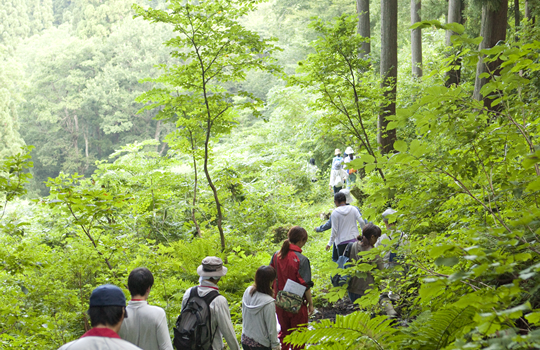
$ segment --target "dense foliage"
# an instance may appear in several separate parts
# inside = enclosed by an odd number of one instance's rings
[[[389,205],[399,211],[390,218],[408,235],[407,243],[387,242],[403,261],[396,269],[376,271],[370,261],[385,248],[374,249],[347,272],[360,275],[370,270],[375,276],[376,286],[357,302],[363,311],[316,323],[290,336],[289,341],[322,349],[527,349],[540,347],[540,301],[538,292],[540,264],[539,222],[540,160],[538,120],[540,32],[533,20],[510,26],[508,40],[479,53],[480,14],[484,1],[467,2],[465,24],[443,24],[446,5],[435,1],[423,2],[423,32],[424,78],[412,78],[409,60],[409,3],[399,3],[399,49],[398,112],[389,125],[399,135],[392,154],[381,154],[377,144],[377,115],[386,102],[378,73],[380,48],[380,3],[371,3],[372,38],[358,37],[353,3],[342,1],[217,1],[211,2],[105,0],[12,0],[0,10],[0,190],[0,349],[53,349],[80,336],[90,327],[86,312],[90,291],[101,283],[113,283],[125,289],[127,275],[133,267],[147,266],[156,276],[149,302],[165,308],[170,328],[178,315],[184,290],[197,283],[196,269],[203,257],[216,254],[228,262],[229,273],[219,284],[229,303],[238,338],[241,333],[241,297],[259,265],[267,264],[291,225],[303,225],[311,233],[303,253],[311,259],[316,307],[327,307],[347,293],[344,288],[330,288],[329,277],[338,271],[324,250],[330,232],[316,233],[311,229],[320,223],[319,215],[333,206],[326,179],[334,148],[354,147],[358,157],[350,164],[360,171],[352,192],[365,218],[384,227],[380,215]],[[481,94],[489,97],[489,105],[473,99],[476,66],[480,55],[498,67],[488,73]],[[382,292],[400,296],[394,306],[399,313],[397,321],[386,317],[379,302]],[[460,66],[461,84],[445,87],[446,72]],[[372,44],[371,56],[359,57],[357,48],[368,39]],[[444,45],[444,29],[453,30],[451,50]],[[319,169],[307,164],[313,157]]]

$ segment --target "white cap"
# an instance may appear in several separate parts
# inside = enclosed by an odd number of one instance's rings
[[[350,146],[346,148],[345,153],[348,154],[354,154],[354,151]]]
[[[382,214],[383,220],[385,221],[389,220],[386,217],[393,214],[397,213],[397,211],[391,208],[389,208],[385,210]]]

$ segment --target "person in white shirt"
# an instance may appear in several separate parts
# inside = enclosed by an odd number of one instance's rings
[[[341,152],[339,149],[335,149],[335,156],[332,161],[332,169],[331,167],[329,186],[333,191],[335,193],[339,192],[345,185],[344,183],[348,176],[347,172],[343,168],[343,159],[341,156]]]
[[[382,234],[376,242],[374,247],[376,248],[380,246],[386,247],[388,242],[393,240],[399,235],[398,241],[394,246],[394,249],[407,244],[407,240],[408,236],[403,232],[396,229],[396,221],[389,223],[389,217],[398,212],[392,208],[388,208],[382,213],[383,221],[386,227],[387,233]],[[389,250],[384,253],[383,260],[385,269],[391,268],[397,265],[394,257],[396,253]]]
[[[342,192],[339,192],[334,195],[334,202],[337,208],[332,213],[330,218],[332,227],[330,239],[325,249],[328,250],[333,246],[332,260],[336,262],[341,254],[342,255],[348,243],[356,242],[359,233],[357,221],[361,228],[365,227],[365,222],[362,218],[359,211],[356,207],[347,204],[346,194]]]
[[[164,310],[157,306],[152,306],[148,304],[148,299],[154,280],[152,273],[146,268],[142,267],[132,270],[128,278],[128,288],[132,297],[127,307],[130,317],[124,321],[119,334],[121,338],[130,342],[140,347],[144,350],[173,350],[167,322],[166,314]]]
[[[211,330],[214,335],[212,343],[212,350],[221,350],[225,347],[222,338],[224,337],[230,350],[241,350],[239,346],[231,319],[228,303],[224,296],[220,295],[211,301],[209,306],[211,318]],[[219,290],[218,283],[221,277],[225,276],[227,272],[227,268],[223,266],[222,258],[214,257],[207,257],[202,260],[202,264],[198,267],[197,272],[200,277],[199,281],[200,285],[196,287],[189,288],[184,294],[182,302],[182,310],[185,307],[190,297],[192,288],[197,288],[198,295],[202,297],[214,290]]]
[[[99,286],[93,290],[90,298],[88,314],[91,322],[92,328],[78,339],[68,343],[59,348],[59,350],[108,350],[112,349],[119,350],[141,350],[140,348],[120,338],[118,333],[124,320],[128,318],[128,314],[126,310],[126,301],[124,293],[119,287],[109,284]]]

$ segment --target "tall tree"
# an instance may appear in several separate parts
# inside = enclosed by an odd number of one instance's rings
[[[387,102],[382,105],[378,120],[378,142],[382,153],[388,153],[392,151],[396,140],[396,129],[387,130],[387,126],[390,121],[389,117],[394,116],[396,109],[397,75],[397,66],[398,62],[397,55],[397,46],[398,4],[397,0],[381,0],[381,52],[380,73],[382,80],[381,86],[385,90],[384,95]]]
[[[416,28],[411,30],[411,38],[412,60],[412,72],[413,76],[418,77],[422,77],[422,34],[420,28]],[[413,25],[416,23],[421,21],[420,13],[421,7],[421,0],[411,0],[411,24]]]
[[[168,115],[171,121],[179,122],[178,115],[189,115],[203,132],[204,147],[203,170],[214,197],[216,208],[216,223],[220,235],[222,252],[226,247],[223,225],[224,216],[217,188],[210,171],[212,141],[221,135],[228,133],[236,124],[234,108],[249,109],[257,115],[257,107],[263,103],[249,92],[239,89],[227,89],[231,82],[245,82],[247,70],[273,71],[279,68],[271,64],[271,55],[276,49],[272,43],[262,38],[255,32],[248,30],[239,23],[239,19],[254,9],[255,2],[248,0],[217,0],[210,2],[188,2],[181,0],[170,0],[168,11],[143,8],[139,6],[135,6],[138,15],[151,22],[171,24],[179,35],[165,43],[173,49],[172,54],[180,63],[164,67],[164,73],[157,81],[165,84],[167,88],[152,90],[140,98],[145,101],[152,102],[152,106],[163,106],[163,113]]]
[[[462,24],[463,18],[463,8],[464,4],[463,0],[448,0],[448,10],[447,23],[457,23]],[[452,65],[452,69],[446,73],[446,86],[457,85],[460,83],[461,75],[461,60],[455,60]],[[447,30],[446,33],[445,44],[449,47],[453,45],[451,41],[451,36],[457,34],[451,30]]]
[[[357,33],[361,36],[368,39],[371,37],[370,24],[370,19],[369,0],[357,0],[356,5],[358,17]],[[370,40],[362,42],[360,56],[363,57],[370,54],[371,50]]]
[[[500,41],[506,40],[507,21],[508,11],[508,0],[502,0],[498,4],[494,1],[490,1],[484,0],[482,7],[481,35],[483,39],[479,46],[479,50],[491,48],[495,46]],[[491,75],[495,74],[500,63],[501,62],[497,61],[486,64],[482,55],[480,55],[476,71],[476,77],[473,97],[477,100],[482,100],[483,98],[489,108],[490,105],[489,99],[486,99],[481,93],[481,89],[488,79],[482,75],[485,73]]]

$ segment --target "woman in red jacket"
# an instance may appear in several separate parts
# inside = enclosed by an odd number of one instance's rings
[[[276,296],[278,291],[283,290],[288,279],[301,284],[307,288],[304,294],[304,302],[298,313],[294,314],[286,311],[276,306],[276,311],[281,330],[278,336],[281,343],[281,350],[288,350],[290,346],[283,343],[284,338],[291,333],[290,329],[297,327],[308,322],[308,315],[312,314],[314,310],[311,292],[312,285],[310,262],[302,253],[302,248],[307,241],[308,237],[307,231],[303,228],[298,226],[293,226],[288,233],[288,239],[284,241],[280,251],[275,253],[270,264],[277,271],[277,278],[273,289]],[[302,349],[305,347],[293,347],[293,349]]]

